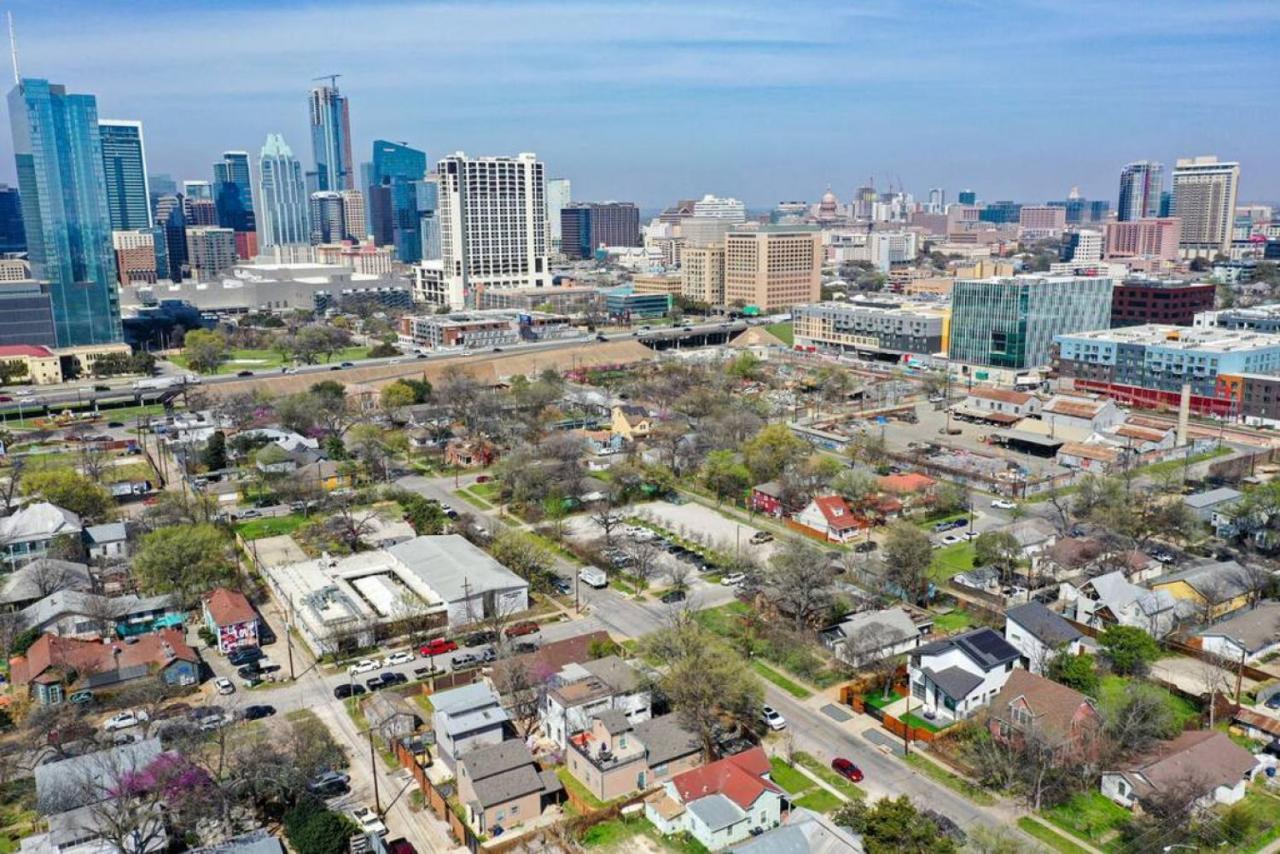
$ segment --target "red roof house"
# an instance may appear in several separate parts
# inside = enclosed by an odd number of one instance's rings
[[[219,652],[230,653],[239,647],[258,646],[258,614],[244,595],[224,587],[218,587],[203,598],[204,625],[215,635]]]
[[[793,516],[795,522],[830,541],[844,542],[857,536],[859,530],[869,527],[868,522],[854,513],[842,497],[838,495],[827,495],[814,497],[805,508]]]
[[[893,474],[880,477],[877,482],[881,491],[902,496],[919,495],[929,491],[937,485],[937,481],[923,474],[917,473],[907,473],[903,474]]]
[[[784,799],[782,790],[769,779],[770,761],[761,747],[753,748],[677,775],[667,782],[663,790],[646,799],[646,816],[665,834],[687,832],[710,850],[719,850],[748,838],[755,829],[765,830],[779,823]]]
[[[199,660],[196,652],[184,641],[182,630],[165,629],[158,632],[125,641],[101,642],[44,634],[30,647],[25,655],[10,659],[11,680],[15,686],[29,686],[34,700],[43,706],[64,702],[75,691],[113,689],[119,684],[146,677],[157,677],[172,685],[196,684]]]

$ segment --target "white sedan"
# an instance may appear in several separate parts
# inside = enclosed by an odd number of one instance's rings
[[[940,540],[943,545],[953,545],[963,541],[962,537],[953,533],[948,533],[941,536]]]
[[[108,733],[133,727],[148,720],[148,716],[146,712],[141,710],[135,711],[131,710],[127,710],[116,714],[107,720],[104,724],[104,728]]]
[[[738,572],[740,573],[733,573],[723,576],[721,580],[721,584],[727,586],[735,586],[741,584],[746,578],[745,574]]]
[[[778,731],[786,728],[787,723],[784,717],[772,707],[766,705],[762,707],[761,718],[764,723],[773,731]]]
[[[380,836],[385,836],[389,833],[385,824],[373,809],[366,807],[359,807],[352,810],[352,816],[363,833],[374,833]]]
[[[1012,510],[1016,508],[1016,504],[1013,502],[1006,499],[998,499],[1000,498],[992,500],[991,505],[993,508],[1005,510]]]
[[[228,679],[224,677],[220,677],[214,681],[214,685],[220,695],[229,695],[235,693],[236,690],[234,684]]]
[[[415,657],[413,653],[409,651],[400,651],[386,656],[383,661],[383,666],[392,666],[404,664],[414,661]]]
[[[382,664],[376,660],[367,659],[356,662],[347,669],[350,674],[357,675],[373,671],[381,668]]]

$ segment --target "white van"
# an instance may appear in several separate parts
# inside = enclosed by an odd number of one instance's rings
[[[608,583],[608,578],[606,573],[598,567],[592,566],[588,566],[579,571],[578,577],[581,581],[594,588],[600,589],[606,587]]]

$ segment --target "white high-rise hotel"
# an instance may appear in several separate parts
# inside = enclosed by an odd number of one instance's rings
[[[1213,259],[1217,254],[1229,254],[1240,170],[1238,163],[1221,161],[1215,156],[1198,156],[1178,160],[1173,175],[1172,215],[1181,220],[1180,254],[1185,259],[1201,257]]]
[[[522,153],[514,157],[491,157],[471,158],[459,152],[439,160],[439,212],[444,283],[449,292],[462,293],[470,304],[476,292],[486,288],[541,287],[551,283],[548,259],[549,238],[545,197],[545,168],[533,153]]]

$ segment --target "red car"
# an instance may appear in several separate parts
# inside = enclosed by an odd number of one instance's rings
[[[518,622],[505,629],[505,635],[509,638],[527,635],[538,632],[540,629],[536,622],[526,620]]]
[[[832,761],[831,765],[832,769],[847,779],[855,783],[862,782],[864,775],[860,768],[846,758],[837,758]]]
[[[458,649],[458,645],[456,642],[442,638],[435,638],[420,647],[419,652],[421,655],[428,656],[438,655],[454,651]]]

